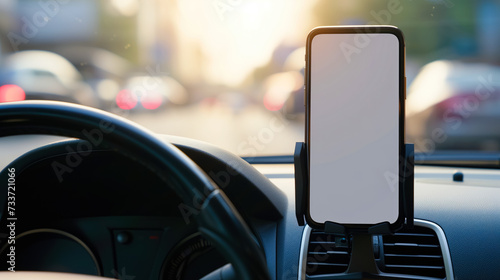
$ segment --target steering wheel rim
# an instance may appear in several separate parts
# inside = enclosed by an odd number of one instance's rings
[[[211,179],[189,158],[174,146],[159,139],[150,131],[128,120],[106,112],[80,105],[49,101],[23,101],[0,104],[0,137],[27,134],[43,134],[72,137],[86,140],[96,148],[105,145],[109,145],[120,153],[134,158],[155,172],[181,199],[185,205],[198,211],[194,216],[197,223],[198,230],[224,255],[233,266],[238,279],[270,279],[263,252],[246,224],[230,201]]]

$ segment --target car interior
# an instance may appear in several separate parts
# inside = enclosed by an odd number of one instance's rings
[[[256,1],[215,1],[206,4],[199,1],[110,1],[102,6],[96,1],[25,1],[0,6],[0,16],[11,13],[9,25],[0,20],[0,184],[0,279],[118,279],[122,280],[163,279],[282,279],[394,279],[423,280],[500,278],[500,135],[497,121],[500,92],[500,32],[500,1],[490,0],[463,3],[449,0],[403,1],[313,1],[309,4]],[[399,213],[403,217],[398,226],[371,228],[326,222],[322,224],[311,223],[309,195],[309,158],[305,156],[309,130],[311,70],[302,68],[309,63],[306,36],[315,26],[397,26],[405,36],[403,99],[406,105],[398,108],[405,127],[402,133],[406,155],[402,171],[408,179],[399,183]],[[41,58],[67,40],[49,35],[61,29],[50,25],[78,17],[82,23],[89,19],[80,35],[68,35],[68,46],[91,44],[123,55],[135,47],[126,45],[132,34],[117,32],[119,26],[132,27],[138,43],[151,42],[150,58],[141,58],[139,49],[133,63],[127,64],[128,77],[112,78],[100,72],[88,80],[80,74],[62,93],[32,75],[49,70],[28,73],[6,64],[13,55],[36,49]],[[282,32],[280,20],[292,25],[306,9],[309,15],[300,24],[295,48],[277,44],[268,47],[269,62],[252,65],[235,86],[231,79],[240,69],[233,65],[256,60],[251,54],[238,60],[244,53],[274,40],[254,35],[271,27]],[[172,30],[174,40],[161,48],[138,33],[149,18],[159,30]],[[118,35],[103,39],[90,31],[99,30],[98,22]],[[324,183],[340,188],[339,173],[332,169]],[[154,58],[172,56],[169,72],[160,69]],[[51,75],[50,81],[67,72],[80,71],[79,62],[63,66],[69,71]],[[26,26],[37,27],[36,35],[21,41]],[[328,194],[332,206],[350,198]],[[227,48],[208,39],[227,35]],[[46,14],[47,25],[37,25],[37,12]],[[83,89],[93,102],[77,101]],[[359,162],[358,177],[371,167]],[[11,45],[15,33],[17,50],[7,51],[5,45]],[[98,12],[111,14],[111,19],[98,21]],[[344,114],[339,126],[355,122]],[[383,155],[372,159],[375,165],[386,162]],[[189,55],[174,55],[180,45]],[[341,137],[332,133],[331,144],[339,143]],[[222,61],[209,64],[212,52]],[[365,121],[375,116],[359,110]],[[101,94],[101,90],[112,92],[111,99]],[[218,32],[205,34],[201,27]],[[171,101],[180,94],[183,102]],[[228,49],[243,49],[234,55]],[[159,87],[161,98],[152,93]],[[184,29],[192,35],[178,35]],[[131,80],[140,81],[128,89]],[[358,209],[344,207],[351,214]],[[346,147],[336,146],[337,154]],[[81,64],[88,71],[93,65]]]

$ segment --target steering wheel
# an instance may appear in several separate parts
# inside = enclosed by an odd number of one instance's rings
[[[263,251],[258,244],[251,231],[228,198],[196,164],[177,148],[159,139],[151,132],[130,121],[109,113],[79,105],[52,101],[23,101],[0,104],[0,137],[27,134],[43,134],[73,137],[87,140],[94,147],[108,145],[123,155],[136,159],[157,174],[180,198],[186,206],[199,210],[195,217],[197,224],[198,231],[214,245],[227,259],[232,265],[237,279],[270,279]]]

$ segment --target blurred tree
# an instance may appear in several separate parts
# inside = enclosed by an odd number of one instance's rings
[[[404,32],[408,56],[420,60],[424,63],[435,59],[452,58],[474,55],[477,53],[475,44],[476,15],[475,11],[479,1],[439,0],[416,1],[406,0],[375,0],[371,1],[347,0],[337,1],[319,0],[314,10],[315,15],[313,25],[368,24],[385,24],[398,26]]]

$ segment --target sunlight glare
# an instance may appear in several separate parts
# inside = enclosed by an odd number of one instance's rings
[[[288,37],[293,37],[298,42],[302,43],[304,21],[297,21],[306,8],[312,6],[306,2],[278,0],[270,2],[262,0],[244,1],[236,1],[220,0],[216,1],[178,0],[178,4],[181,17],[178,34],[186,39],[179,39],[181,49],[186,50],[195,49],[184,44],[199,44],[202,54],[200,62],[189,67],[198,67],[203,79],[208,82],[229,85],[238,85],[245,79],[252,70],[267,63],[276,47]]]

